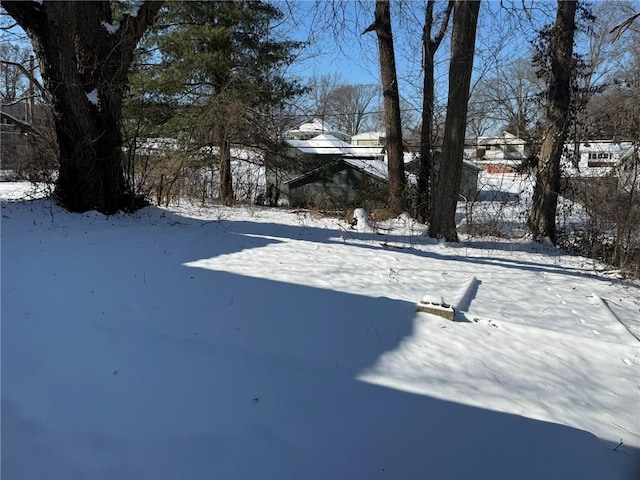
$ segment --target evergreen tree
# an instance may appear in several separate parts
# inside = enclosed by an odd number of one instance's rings
[[[287,78],[285,70],[294,60],[296,50],[302,47],[302,43],[280,38],[273,25],[284,16],[274,5],[259,1],[235,1],[169,2],[162,11],[153,34],[146,41],[146,61],[150,61],[150,67],[140,69],[135,83],[145,87],[132,101],[131,115],[144,105],[156,121],[171,131],[191,132],[191,143],[216,147],[220,177],[219,199],[226,205],[233,203],[233,188],[231,174],[231,141],[252,141],[252,132],[266,111],[279,108],[284,102],[302,91],[297,81]]]

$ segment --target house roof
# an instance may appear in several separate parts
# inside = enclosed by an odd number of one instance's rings
[[[341,158],[304,173],[297,177],[287,181],[284,183],[291,185],[314,175],[320,171],[342,165],[346,166],[350,166],[368,175],[383,181],[387,181],[387,171],[386,162],[382,160],[374,161]]]
[[[289,135],[294,137],[298,134],[304,134],[315,133],[322,134],[326,133],[344,137],[348,136],[345,133],[338,130],[333,126],[327,122],[318,118],[314,118],[311,122],[305,122],[292,129],[287,132]]]
[[[609,140],[595,140],[593,141],[588,141],[580,143],[580,151],[584,153],[595,153],[606,152],[623,154],[629,149],[632,143],[627,141],[620,142]],[[567,146],[571,149],[575,148],[573,144],[569,143]]]
[[[502,133],[496,136],[482,137],[478,137],[476,141],[471,141],[470,143],[464,142],[468,145],[476,145],[480,146],[485,145],[526,145],[526,141],[508,132],[504,131]]]
[[[388,181],[388,164],[386,159],[367,159],[343,157],[339,159],[316,168],[286,182],[288,184],[294,183],[310,176],[321,170],[338,165],[341,163],[352,167],[368,175],[383,181]],[[464,161],[464,168],[470,169],[477,172],[482,171],[472,162],[468,161]],[[416,160],[415,156],[405,151],[404,160],[406,164]]]
[[[356,154],[354,148],[349,144],[329,134],[321,134],[307,140],[289,139],[285,139],[285,142],[291,146],[297,148],[303,152],[308,154],[341,155],[352,155]]]
[[[344,162],[362,171],[380,179],[386,181],[388,178],[388,168],[386,160],[367,160],[348,158],[344,158]]]

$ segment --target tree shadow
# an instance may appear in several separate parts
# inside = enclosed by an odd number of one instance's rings
[[[2,395],[3,478],[455,478],[625,478],[639,452],[631,448],[623,459],[591,434],[577,429],[465,405],[465,399],[445,400],[366,383],[358,378],[414,332],[415,304],[387,298],[377,298],[187,266],[194,261],[274,244],[281,238],[306,238],[333,243],[332,235],[324,229],[233,221],[206,222],[150,209],[148,225],[121,232],[137,220],[87,215],[89,221],[74,224],[72,214],[59,215],[52,223],[33,224],[31,217],[3,226]],[[74,294],[77,311],[69,309],[70,291]]]

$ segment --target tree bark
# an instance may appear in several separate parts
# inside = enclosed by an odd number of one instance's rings
[[[560,162],[569,126],[569,116],[571,105],[571,84],[573,72],[573,48],[575,29],[575,16],[577,8],[577,0],[558,0],[557,13],[550,52],[551,67],[547,100],[547,116],[543,141],[541,147],[534,191],[532,208],[528,218],[528,232],[537,241],[547,238],[556,243],[556,214],[560,184]]]
[[[445,34],[454,2],[449,1],[441,27],[436,37],[432,39],[433,17],[434,0],[429,0],[425,12],[425,22],[423,30],[423,67],[424,71],[423,88],[422,122],[421,129],[420,159],[417,186],[416,215],[417,219],[425,223],[430,222],[432,209],[432,191],[433,159],[432,155],[433,147],[433,123],[435,95],[434,91],[435,79],[435,64],[434,60],[435,54]]]
[[[222,204],[228,206],[233,205],[234,201],[233,183],[232,179],[231,164],[231,144],[228,136],[225,131],[225,127],[222,127],[221,137],[219,141],[219,164],[220,174],[219,197]]]
[[[129,68],[133,60],[134,50],[143,33],[153,20],[163,2],[144,2],[137,12],[124,15],[119,27],[112,33],[106,28],[113,23],[110,1],[77,2],[73,1],[42,2],[3,1],[3,7],[27,33],[39,58],[48,100],[54,108],[55,127],[60,153],[60,169],[56,186],[56,196],[63,206],[72,211],[97,210],[106,214],[133,207],[131,195],[127,195],[123,174],[120,124],[123,98],[127,87]]]
[[[431,237],[442,238],[453,243],[458,241],[455,220],[455,216],[459,192],[463,161],[467,111],[474,54],[476,31],[480,0],[472,1],[456,0],[453,13],[452,50],[449,72],[449,88],[443,148],[443,153],[429,234]]]
[[[383,98],[385,122],[386,148],[388,163],[388,205],[392,215],[398,215],[405,211],[405,177],[399,94],[396,70],[389,0],[377,0],[374,15],[374,23],[362,32],[376,31],[383,92]]]

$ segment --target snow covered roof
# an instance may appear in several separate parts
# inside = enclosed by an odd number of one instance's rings
[[[327,168],[333,165],[340,165],[340,163],[351,166],[381,180],[387,181],[388,177],[388,170],[386,160],[368,160],[348,158],[344,157],[340,159],[326,164],[306,172],[286,182],[288,184],[293,184],[313,175],[317,172]]]
[[[616,142],[609,140],[596,140],[592,141],[580,142],[580,151],[583,153],[595,153],[606,152],[623,154],[631,147],[632,143],[630,142]],[[570,150],[574,150],[576,146],[572,143],[569,143],[565,146]]]
[[[307,140],[289,139],[285,139],[285,142],[307,154],[341,155],[355,155],[355,149],[348,143],[329,134],[321,134]]]
[[[468,144],[487,145],[525,145],[526,141],[508,132],[504,131],[502,133],[496,136],[480,137],[474,142]]]
[[[309,132],[333,132],[338,131],[334,127],[327,122],[317,118],[315,118],[310,122],[306,122],[298,126],[296,130],[300,131]]]
[[[307,138],[315,133],[320,134],[329,134],[337,138],[347,139],[350,137],[345,133],[340,131],[326,121],[316,118],[315,117],[312,121],[303,123],[297,127],[288,131],[287,136],[291,138],[298,138],[300,137]]]
[[[386,160],[367,160],[348,158],[344,158],[344,162],[375,177],[379,178],[383,180],[388,180],[388,168]]]

